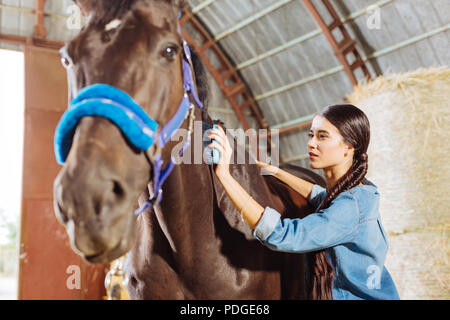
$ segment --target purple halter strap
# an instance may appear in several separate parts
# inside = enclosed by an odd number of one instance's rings
[[[180,105],[175,115],[163,128],[158,135],[157,145],[161,151],[162,149],[180,127],[187,117],[189,111],[193,112],[194,106],[191,102],[188,93],[190,93],[195,103],[199,108],[203,108],[203,104],[198,97],[194,83],[191,53],[188,45],[183,38],[183,69],[184,95]],[[175,165],[174,159],[173,161],[172,157],[167,165],[163,170],[162,168],[164,161],[160,152],[154,156],[153,162],[153,193],[140,208],[135,211],[135,215],[139,215],[143,212],[150,209],[161,202],[162,198],[162,185],[169,176]],[[182,156],[184,152],[190,144],[191,136],[190,131],[188,134],[188,138],[180,151],[179,155]]]

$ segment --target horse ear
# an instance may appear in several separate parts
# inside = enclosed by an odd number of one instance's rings
[[[88,17],[91,11],[93,10],[94,6],[94,0],[73,0],[75,3],[80,9],[82,13],[85,17]]]
[[[173,3],[176,8],[180,11],[182,11],[182,10],[187,8],[188,6],[187,1],[185,0],[173,0]]]

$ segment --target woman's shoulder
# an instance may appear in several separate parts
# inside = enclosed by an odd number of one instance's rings
[[[366,178],[364,178],[362,182],[358,185],[346,191],[357,196],[369,197],[378,197],[379,195],[378,191],[378,187],[371,181]]]
[[[373,216],[378,216],[377,211],[378,213],[378,207],[380,194],[378,193],[378,189],[376,185],[368,179],[364,179],[364,183],[354,187],[346,191],[348,193],[352,195],[354,199],[357,203],[363,216],[367,214],[372,217]]]
[[[331,204],[344,201],[346,202],[350,201],[356,203],[357,203],[358,207],[372,207],[378,203],[379,199],[379,195],[377,186],[372,182],[366,178],[364,178],[361,184],[350,189],[342,192],[337,195],[335,199],[332,200]],[[320,203],[326,195],[326,188],[318,185],[314,185],[312,189],[310,200],[316,204]]]
[[[378,202],[379,198],[379,194],[377,188],[377,186],[370,181],[365,179],[364,183],[342,192],[338,194],[332,202],[350,201],[357,203],[359,208],[366,207],[371,207]]]

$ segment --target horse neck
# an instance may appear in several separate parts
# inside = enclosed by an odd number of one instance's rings
[[[204,222],[213,211],[213,201],[214,193],[211,175],[211,167],[203,162],[199,157],[203,155],[201,122],[196,120],[194,130],[191,136],[191,141],[190,146],[186,149],[185,154],[190,155],[192,164],[186,161],[174,166],[172,171],[162,187],[163,191],[163,197],[159,207],[155,209],[157,214],[158,222],[166,237],[171,242],[172,250],[179,252],[183,251],[178,247],[189,241],[189,237],[198,230],[209,226]],[[196,109],[195,112],[196,119],[202,119],[200,109]],[[187,120],[182,128],[187,128]],[[193,155],[195,150],[198,155]]]
[[[224,222],[233,228],[243,233],[249,240],[252,236],[252,230],[242,219],[210,166],[201,161],[201,164],[182,164],[175,166],[171,174],[163,186],[163,200],[161,204],[161,212],[159,222],[162,228],[166,228],[166,237],[171,237],[172,246],[176,251],[181,252],[177,247],[190,242],[196,242],[199,233],[201,233],[201,239],[215,239],[218,226],[217,222],[217,218]],[[245,165],[230,165],[230,173],[256,201],[265,206],[280,207],[277,199],[270,191],[264,178],[255,164],[249,165],[249,154],[245,152]],[[194,161],[194,150],[198,153],[202,150],[201,155],[203,155],[201,127],[197,127],[191,137],[191,157]],[[196,119],[201,119],[200,111],[196,110]],[[215,221],[213,216],[216,211],[218,216]],[[237,163],[237,154],[235,153],[234,163]],[[209,117],[204,122],[212,123]],[[202,126],[197,121],[196,126]]]

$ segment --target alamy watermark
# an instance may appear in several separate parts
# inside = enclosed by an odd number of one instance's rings
[[[68,6],[68,7],[66,11],[69,15],[68,19],[67,17],[66,25],[69,30],[74,30],[74,29],[78,30],[82,28],[83,22],[83,17],[80,8],[76,5],[75,4]]]
[[[80,266],[76,265],[69,265],[66,270],[66,274],[70,275],[67,277],[66,284],[67,289],[72,290],[77,290],[81,289],[81,271]]]
[[[256,164],[256,160],[279,167],[279,129],[250,129],[246,130],[240,129],[226,129],[225,132],[233,152],[231,159],[229,164]],[[171,153],[172,161],[176,164],[201,164],[206,162],[204,148],[213,143],[208,136],[209,130],[203,132],[202,125],[202,121],[194,121],[193,131],[191,134],[191,145],[180,155],[181,151],[185,145],[188,134],[188,130],[182,128],[177,130],[169,140],[177,143],[172,149]],[[268,136],[270,136],[270,143],[268,137]]]
[[[366,285],[368,289],[381,289],[381,269],[379,266],[375,265],[370,265],[366,270],[366,272],[369,276],[366,281]]]
[[[366,12],[368,15],[366,22],[366,25],[369,30],[380,30],[381,28],[381,10],[379,6],[375,5],[370,5],[372,6],[367,7]]]

